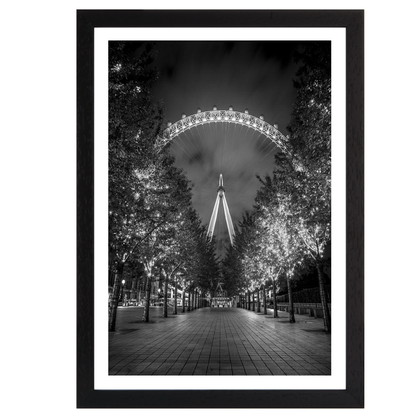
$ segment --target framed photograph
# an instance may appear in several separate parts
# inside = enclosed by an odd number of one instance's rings
[[[364,11],[355,10],[77,10],[77,408],[364,408]],[[275,248],[267,237],[282,242]],[[287,224],[296,224],[294,233]]]

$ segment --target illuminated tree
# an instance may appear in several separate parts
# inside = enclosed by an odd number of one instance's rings
[[[192,275],[193,273],[194,286],[198,287],[203,295],[204,296],[208,295],[212,298],[218,282],[221,278],[221,273],[219,260],[216,256],[216,242],[214,237],[211,241],[206,238],[207,232],[206,226],[201,231],[197,246],[197,255],[191,269]]]
[[[279,242],[276,228],[272,222],[270,227],[264,212],[258,211],[264,215],[259,215],[258,220],[260,233],[259,234],[261,249],[260,256],[261,254],[262,261],[265,266],[265,274],[268,280],[271,280],[272,284],[274,317],[278,317],[276,297],[276,288],[277,280],[283,268],[284,261],[283,256]]]
[[[229,249],[222,265],[226,281],[226,286],[229,288],[236,287],[239,294],[243,293],[249,300],[252,292],[257,289],[259,278],[259,271],[255,264],[255,257],[256,253],[255,246],[255,221],[254,216],[246,212],[239,223],[235,236],[233,247]],[[247,301],[246,307],[250,306],[250,301]]]
[[[110,246],[117,261],[119,271],[126,261],[132,258],[143,263],[146,271],[145,287],[146,297],[143,319],[148,322],[149,316],[150,292],[151,285],[154,280],[154,274],[153,269],[158,261],[162,260],[165,251],[172,245],[172,241],[175,237],[175,228],[180,223],[182,214],[187,211],[191,205],[191,185],[182,172],[173,165],[173,158],[162,155],[152,169],[148,169],[145,174],[141,171],[136,171],[131,186],[134,192],[134,204],[129,205],[130,213],[127,217],[117,212],[110,212]],[[121,278],[121,273],[117,273],[115,279],[109,317],[110,330],[114,330],[117,300]]]
[[[109,272],[115,272],[114,284],[109,307],[109,330],[113,331],[115,327],[117,305],[124,266],[134,255],[137,249],[152,233],[165,222],[164,218],[155,216],[146,208],[143,197],[146,193],[146,184],[154,173],[156,167],[161,161],[161,156],[155,153],[154,146],[162,124],[162,112],[160,106],[154,106],[151,101],[151,87],[157,76],[156,70],[152,68],[152,50],[150,45],[131,42],[109,42],[109,91],[109,119],[108,142],[109,160],[108,164],[109,194]],[[142,227],[143,222],[150,223],[152,227]]]
[[[181,272],[184,277],[189,269],[196,269],[195,262],[198,256],[198,241],[202,236],[200,220],[196,213],[193,209],[189,208],[188,211],[183,213],[179,222],[176,224],[172,238],[166,241],[162,259],[162,267],[164,271],[164,307],[163,316],[167,318],[167,294],[169,281],[176,276],[176,273]],[[177,299],[177,280],[175,277],[175,298],[174,313],[178,313],[176,305]]]
[[[287,278],[291,315],[293,311],[291,289],[291,281],[296,269],[310,257],[315,263],[318,273],[321,301],[324,313],[324,325],[326,331],[330,331],[330,317],[323,280],[323,252],[330,240],[331,218],[331,68],[330,42],[306,42],[296,56],[301,64],[295,82],[297,97],[288,129],[290,133],[286,153],[277,153],[273,175],[259,178],[262,186],[257,195],[258,209],[261,213],[266,228],[271,235],[264,247],[279,251],[280,264],[284,265],[284,270]]]
[[[305,42],[301,48],[295,53],[295,58],[300,64],[294,83],[297,95],[292,114],[291,120],[287,128],[290,134],[290,141],[294,152],[310,173],[318,174],[330,181],[331,165],[331,42]]]
[[[239,247],[241,243],[241,233],[238,229],[235,235],[234,244],[230,245],[221,264],[221,269],[225,284],[224,286],[228,294],[233,295],[238,295],[240,299],[240,307],[248,307],[248,303],[245,302],[245,297],[248,290],[248,283],[241,260],[241,250]]]
[[[291,207],[289,203],[289,199],[282,194],[277,194],[279,202],[259,207],[259,221],[262,225],[263,230],[261,234],[264,257],[268,263],[269,269],[273,268],[279,272],[284,271],[287,280],[289,299],[289,318],[290,322],[295,322],[292,291],[292,282],[295,268],[302,263],[305,256],[302,243],[297,232],[297,224],[292,214]],[[276,278],[273,274],[273,280]]]
[[[163,170],[158,170],[160,177],[160,182],[153,181],[151,185],[151,191],[147,196],[147,201],[151,208],[152,214],[163,220],[163,224],[155,228],[151,222],[145,222],[141,224],[142,232],[151,232],[151,236],[146,240],[146,244],[142,244],[137,254],[146,267],[148,277],[147,294],[143,317],[143,321],[149,322],[150,290],[150,286],[154,278],[153,268],[158,261],[161,265],[165,260],[165,264],[169,263],[168,258],[172,263],[172,257],[181,250],[181,226],[185,230],[185,225],[188,219],[187,216],[191,207],[191,185],[184,175],[182,171],[173,166],[173,159],[164,158],[165,165]],[[177,270],[177,263],[170,272]]]
[[[295,86],[297,93],[297,97],[292,116],[288,129],[290,133],[290,141],[297,158],[302,162],[303,170],[298,173],[296,191],[293,200],[295,207],[299,235],[303,242],[309,256],[314,260],[318,273],[319,285],[324,318],[325,331],[331,332],[331,322],[323,276],[323,256],[324,250],[331,238],[331,46],[330,42],[313,42],[308,44],[298,53],[297,58],[301,65],[298,71]]]

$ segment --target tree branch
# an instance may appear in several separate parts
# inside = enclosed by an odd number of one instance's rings
[[[167,218],[160,223],[154,227],[153,228],[153,229],[148,232],[143,238],[138,241],[130,251],[129,253],[125,253],[125,258],[124,262],[126,262],[138,246],[141,243],[153,233],[153,231],[154,231],[167,221]]]

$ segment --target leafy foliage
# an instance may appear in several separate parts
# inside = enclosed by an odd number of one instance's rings
[[[236,236],[236,247],[229,251],[224,262],[224,269],[240,291],[251,290],[267,283],[268,279],[280,282],[279,277],[285,276],[291,298],[291,281],[314,265],[318,271],[320,291],[324,309],[326,300],[322,268],[325,250],[331,239],[331,53],[329,42],[308,42],[298,52],[296,58],[301,63],[295,83],[297,98],[288,130],[289,134],[286,153],[277,153],[273,173],[262,178],[258,177],[261,185],[256,198],[256,212],[242,224],[242,232]],[[325,327],[330,330],[329,315],[324,313]]]
[[[116,309],[121,277],[126,263],[143,265],[147,299],[150,300],[150,287],[156,273],[164,275],[167,282],[175,272],[190,273],[194,285],[206,285],[211,275],[206,271],[210,267],[215,272],[218,268],[213,267],[213,251],[206,247],[200,220],[191,205],[192,185],[186,177],[183,171],[175,167],[174,160],[168,153],[168,147],[162,149],[157,145],[163,119],[161,104],[153,106],[151,96],[151,88],[157,77],[157,72],[152,65],[153,59],[151,45],[134,42],[110,42],[109,51],[109,237],[109,267],[116,272],[109,316],[110,328],[114,328]]]

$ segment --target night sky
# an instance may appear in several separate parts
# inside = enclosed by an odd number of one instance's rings
[[[286,126],[289,122],[295,95],[293,81],[297,67],[292,58],[292,52],[297,46],[297,42],[156,42],[157,57],[155,63],[161,73],[153,89],[154,101],[162,100],[165,108],[165,121],[177,122],[183,113],[188,116],[196,113],[199,107],[202,111],[212,110],[214,105],[220,110],[232,106],[234,110],[242,112],[247,108],[250,114],[257,116],[263,115],[265,121],[271,124],[277,123],[281,132],[287,134]],[[216,197],[219,175],[223,174],[226,197],[234,226],[238,226],[244,212],[252,210],[257,190],[260,184],[255,175],[263,175],[273,169],[274,154],[279,150],[271,141],[253,130],[240,125],[224,123],[210,123],[187,131],[174,140],[171,147],[177,166],[183,168],[190,180],[194,183],[193,194],[193,204],[205,224],[209,223]],[[215,234],[218,240],[217,251],[221,257],[229,240],[223,212],[220,206]]]

